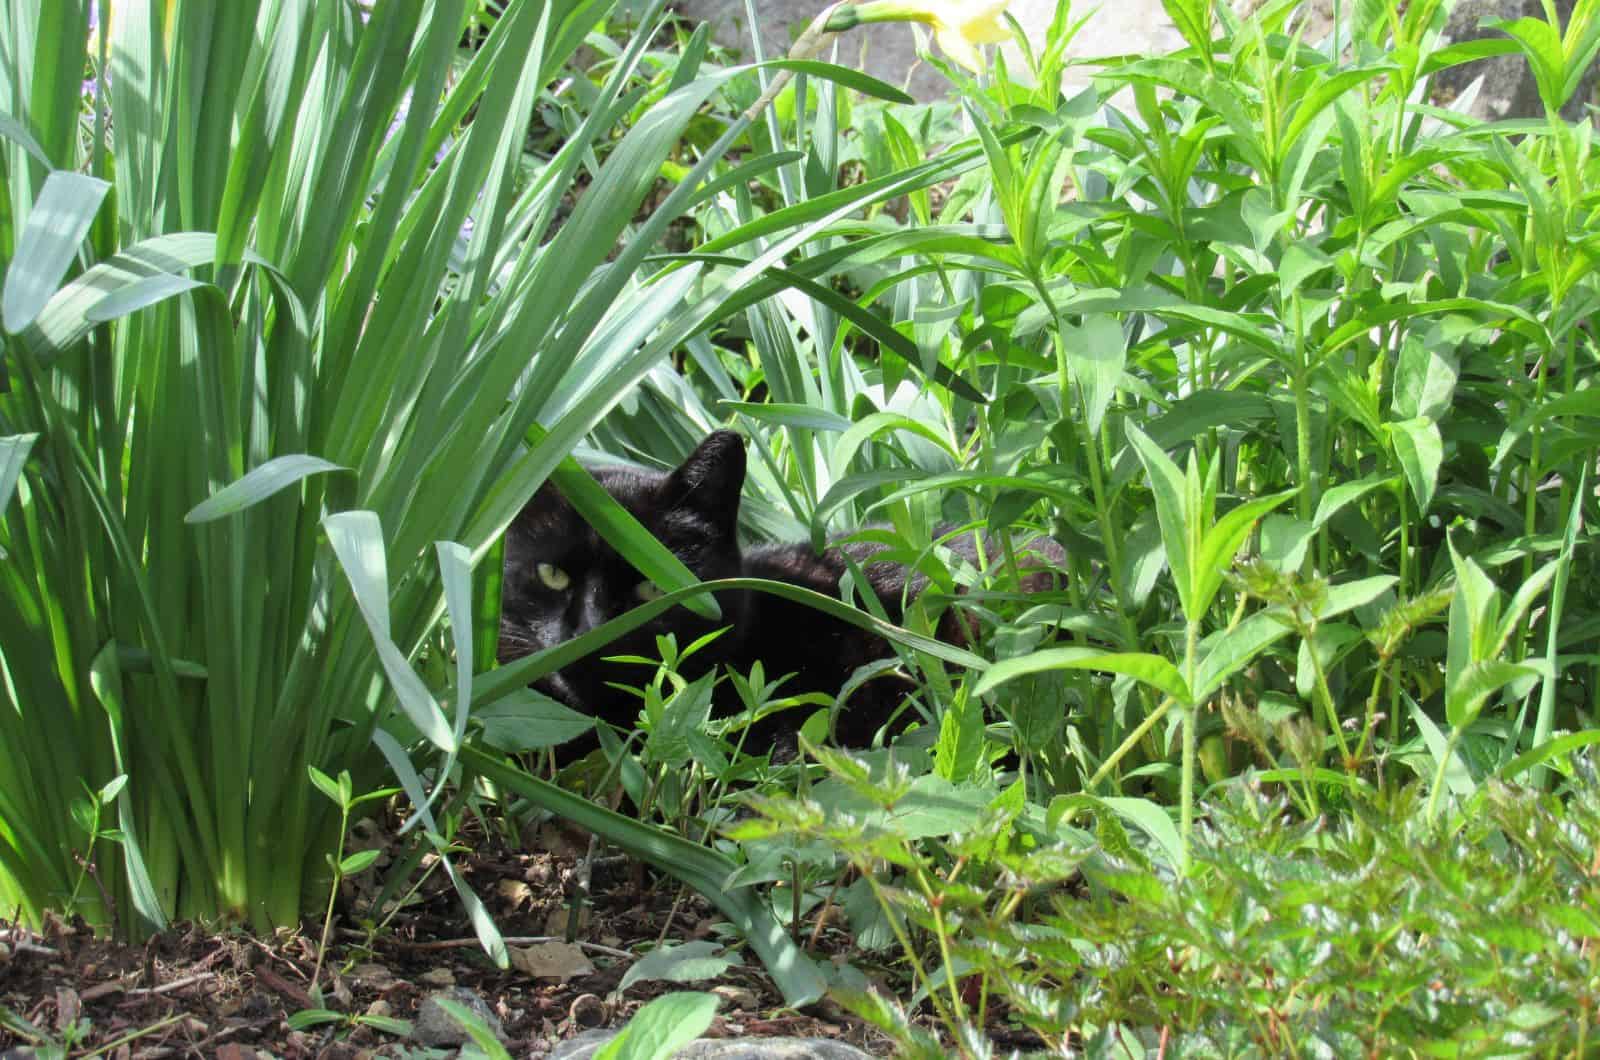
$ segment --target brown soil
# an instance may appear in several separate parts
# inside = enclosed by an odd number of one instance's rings
[[[512,1056],[543,1056],[554,1044],[592,1027],[620,1025],[644,1001],[673,989],[717,990],[723,1000],[709,1036],[819,1036],[843,1039],[881,1055],[884,1041],[826,1001],[803,1014],[788,1010],[753,956],[712,983],[637,983],[620,997],[616,988],[633,960],[659,942],[715,937],[717,919],[707,904],[667,880],[650,878],[626,859],[601,856],[592,863],[591,903],[579,917],[575,949],[563,945],[569,895],[586,843],[549,825],[517,852],[483,842],[457,863],[513,949],[513,969],[496,969],[471,935],[460,903],[441,871],[430,873],[397,914],[373,934],[347,926],[369,918],[384,864],[344,887],[335,936],[321,974],[322,1002],[311,996],[320,924],[267,939],[188,926],[135,946],[99,940],[81,926],[54,921],[37,934],[0,920],[0,1060],[31,1056],[27,1047],[65,1046],[67,1055],[103,1054],[111,1057],[322,1058],[454,1055],[450,1049],[428,1049],[400,1035],[358,1021],[364,1015],[415,1021],[422,999],[445,988],[464,987],[480,997],[500,1020]],[[289,1017],[318,1007],[339,1013],[339,1018],[300,1031],[290,1026]]]

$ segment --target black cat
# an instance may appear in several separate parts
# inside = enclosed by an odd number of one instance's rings
[[[857,668],[891,653],[885,641],[813,608],[766,593],[736,591],[717,594],[723,618],[715,623],[677,606],[593,655],[539,682],[536,687],[578,709],[627,728],[638,717],[639,699],[607,682],[638,686],[649,678],[643,666],[603,662],[603,656],[632,655],[655,658],[657,635],[673,632],[680,649],[719,626],[730,627],[708,647],[692,657],[681,672],[692,679],[714,664],[729,664],[744,673],[759,658],[769,679],[794,673],[782,693],[823,692],[835,695]],[[739,576],[762,578],[798,585],[837,598],[848,554],[862,569],[891,621],[900,621],[907,582],[907,568],[895,563],[870,561],[883,547],[872,543],[844,543],[817,555],[808,544],[761,545],[742,551],[735,532],[746,465],[743,439],[731,431],[710,434],[678,468],[668,473],[605,469],[595,473],[598,482],[703,581]],[[546,485],[512,522],[506,541],[499,656],[505,662],[574,638],[657,595],[659,591],[598,535],[554,489]],[[834,733],[841,744],[863,745],[892,709],[892,683],[876,679],[852,698]],[[1061,548],[1045,537],[1029,543],[1032,564],[1061,562]],[[969,639],[953,607],[941,622],[939,636],[954,643]],[[971,534],[953,539],[951,549],[974,560],[976,544]],[[1047,587],[1052,576],[1044,571],[1023,579],[1029,591]],[[912,579],[910,596],[920,593],[925,578]]]

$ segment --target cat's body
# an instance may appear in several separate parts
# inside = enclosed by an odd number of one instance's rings
[[[890,647],[881,639],[804,604],[761,592],[730,591],[717,594],[723,618],[715,623],[677,606],[592,656],[565,668],[537,686],[569,705],[616,724],[630,725],[639,712],[639,698],[608,683],[639,686],[651,676],[643,666],[603,662],[605,656],[657,657],[656,637],[671,631],[681,649],[712,629],[730,627],[686,665],[683,676],[693,678],[718,663],[746,672],[759,659],[770,679],[793,673],[783,693],[838,692],[856,668],[889,655]],[[721,430],[708,436],[680,467],[669,473],[600,470],[595,479],[703,581],[732,577],[762,578],[798,585],[837,599],[848,556],[860,565],[891,621],[899,621],[906,588],[906,567],[871,559],[882,547],[860,541],[834,546],[818,556],[807,543],[740,547],[735,530],[746,463],[742,438]],[[548,486],[521,512],[508,531],[499,655],[507,661],[576,637],[654,596],[655,590]],[[838,731],[842,743],[862,742],[884,718],[882,695],[852,698],[854,722]],[[963,630],[951,611],[939,630],[944,639],[961,639]],[[1059,561],[1060,547],[1044,538],[1034,551],[1047,561]],[[955,538],[951,547],[972,560],[976,546],[970,534]],[[912,581],[911,597],[921,590],[920,579]]]

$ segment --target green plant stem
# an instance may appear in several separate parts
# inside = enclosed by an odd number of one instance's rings
[[[1375,727],[1374,720],[1384,677],[1392,660],[1392,652],[1380,652],[1376,667],[1371,690],[1365,703],[1362,735],[1355,754],[1355,761],[1358,763],[1364,760],[1371,735]]]
[[[1357,761],[1352,759],[1347,742],[1343,736],[1341,725],[1315,642],[1316,627],[1314,624],[1307,627],[1302,635],[1307,641],[1318,693],[1318,698],[1323,708],[1325,718],[1341,754],[1341,764],[1348,771],[1354,770]]]
[[[1092,792],[1116,766],[1145,736],[1166,714],[1177,701],[1170,697],[1165,697],[1158,706],[1143,719],[1137,727],[1130,732],[1112,753],[1096,770],[1084,787],[1085,791]]]
[[[334,917],[334,907],[341,880],[345,841],[348,833],[349,804],[341,800],[339,836],[331,864],[332,870],[328,899],[324,912],[324,920],[317,950],[317,956],[309,983],[309,988],[316,991],[326,956]]]
[[[950,995],[950,1003],[957,1020],[965,1022],[966,1017],[965,1006],[962,1001],[952,962],[952,957],[949,947],[949,933],[942,914],[942,900],[931,885],[923,866],[918,862],[915,871],[918,886],[927,902],[934,921],[934,932],[945,971],[945,984]]]
[[[1194,797],[1199,703],[1191,702],[1183,705],[1182,726],[1181,817],[1180,822],[1181,856],[1180,874],[1187,876],[1191,866],[1191,849],[1194,815]],[[1185,669],[1185,680],[1189,689],[1193,689],[1196,683],[1199,625],[1198,618],[1189,618],[1186,624]]]
[[[870,864],[858,863],[857,867],[868,884],[879,906],[884,912],[918,982],[928,987],[927,996],[936,1011],[939,1020],[947,1026],[955,1026],[950,1013],[946,1011],[939,991],[931,988],[928,975],[902,923],[902,919],[889,901],[878,882]],[[967,1058],[971,1055],[958,1040],[962,1056]]]
[[[1312,520],[1316,502],[1311,455],[1309,360],[1304,340],[1302,299],[1298,291],[1292,297],[1292,309],[1294,320],[1294,365],[1293,382],[1296,428],[1296,473],[1299,492],[1297,499],[1297,513],[1300,519],[1308,523]]]

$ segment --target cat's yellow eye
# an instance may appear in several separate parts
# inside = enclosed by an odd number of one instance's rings
[[[570,584],[570,577],[563,569],[547,563],[539,563],[536,567],[536,572],[541,583],[550,590],[561,591],[567,589]]]
[[[636,585],[634,591],[635,596],[642,602],[648,602],[660,598],[665,593],[651,581],[643,581]]]

